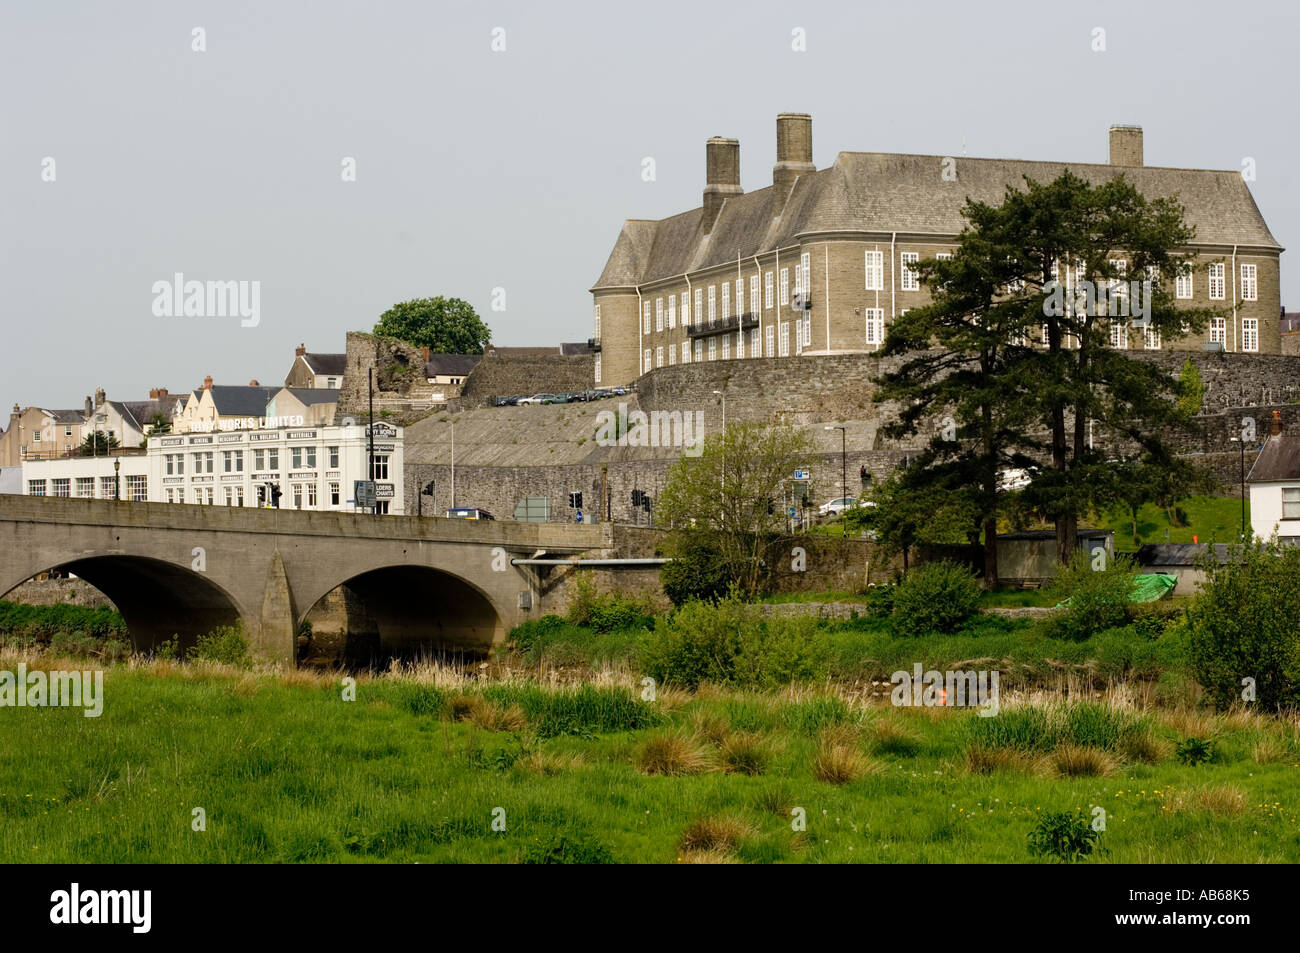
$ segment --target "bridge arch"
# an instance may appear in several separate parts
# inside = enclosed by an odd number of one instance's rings
[[[486,656],[494,643],[505,637],[505,622],[493,599],[477,585],[450,571],[419,564],[387,563],[360,570],[313,589],[313,594],[298,603],[298,625],[307,620],[312,626],[311,646],[304,657],[310,661],[342,660],[352,665],[382,665],[392,658],[443,655],[477,658]]]
[[[186,648],[218,626],[234,625],[245,615],[236,599],[226,590],[204,574],[162,559],[119,553],[81,553],[36,570],[0,593],[0,598],[21,583],[43,572],[62,570],[72,573],[100,591],[115,605],[126,623],[134,649],[148,652],[159,643],[176,635],[182,648]]]

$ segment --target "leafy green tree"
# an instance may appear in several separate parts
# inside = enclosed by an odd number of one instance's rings
[[[434,353],[456,353],[475,354],[482,353],[491,340],[491,332],[468,303],[460,299],[440,297],[416,299],[396,304],[382,314],[372,333],[377,335],[394,338],[415,346],[426,346]]]
[[[1205,387],[1201,374],[1196,366],[1189,357],[1184,363],[1179,376],[1178,390],[1179,394],[1178,401],[1179,408],[1186,417],[1193,417],[1200,413],[1205,395]]]
[[[95,431],[84,438],[77,451],[78,456],[86,456],[107,455],[119,448],[119,441],[114,434],[103,431]]]
[[[149,433],[154,434],[166,434],[171,432],[172,428],[171,421],[163,412],[158,412],[153,415],[150,425]]]
[[[699,456],[683,456],[670,470],[656,509],[658,523],[674,531],[667,548],[669,557],[679,554],[689,561],[701,549],[717,553],[728,585],[734,584],[747,597],[759,592],[769,561],[769,551],[784,530],[785,518],[781,505],[787,483],[796,468],[807,464],[815,449],[807,431],[781,423],[767,424],[743,422],[730,424],[724,432],[705,438]]]
[[[950,488],[908,478],[920,475],[921,471],[910,467],[893,474],[875,486],[866,499],[867,504],[847,510],[843,517],[851,533],[865,530],[872,533],[884,556],[902,554],[905,573],[909,569],[911,552],[918,545],[966,541],[972,531],[978,535],[981,525],[976,492],[966,488]]]

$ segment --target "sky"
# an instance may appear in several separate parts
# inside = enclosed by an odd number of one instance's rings
[[[1300,241],[1299,125],[1293,121],[1300,4],[1169,2],[711,2],[369,2],[248,0],[90,3],[2,0],[0,24],[0,406],[76,407],[99,386],[113,399],[145,399],[150,388],[283,381],[300,342],[315,351],[342,351],[347,330],[367,330],[396,301],[446,294],[470,301],[501,345],[544,345],[590,337],[592,286],[626,218],[661,218],[699,205],[704,181],[704,143],[711,135],[739,138],[743,188],[770,185],[778,112],[812,113],[815,164],[824,169],[843,150],[1106,162],[1110,124],[1141,124],[1147,165],[1238,170],[1253,159],[1252,194],[1282,246]],[[184,281],[244,283],[244,314],[189,314],[161,293],[180,273]],[[1300,311],[1300,257],[1282,254],[1282,304]]]

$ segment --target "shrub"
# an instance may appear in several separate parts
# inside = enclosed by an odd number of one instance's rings
[[[763,773],[769,759],[768,745],[761,736],[749,733],[739,733],[727,736],[720,745],[719,756],[724,770],[728,773],[754,776]]]
[[[604,844],[587,834],[553,834],[545,841],[537,841],[525,849],[521,860],[522,864],[611,864],[615,862],[611,851]]]
[[[1085,858],[1093,853],[1098,844],[1099,832],[1093,829],[1086,818],[1076,812],[1045,812],[1028,836],[1028,845],[1031,853],[1040,856],[1047,856],[1062,862],[1071,862]]]
[[[153,654],[156,659],[161,660],[175,660],[180,658],[179,639],[177,635],[173,634],[171,638],[162,640],[156,643],[153,649]]]
[[[628,628],[638,628],[653,625],[653,616],[649,608],[643,601],[619,595],[598,593],[588,572],[578,572],[574,578],[567,619],[569,623],[579,626],[588,626],[602,633]],[[548,623],[549,630],[554,632],[554,623]]]
[[[1300,548],[1271,544],[1265,547],[1237,548],[1223,566],[1207,560],[1207,580],[1187,612],[1187,634],[1192,670],[1212,704],[1223,710],[1241,699],[1245,677],[1254,679],[1257,705],[1266,710],[1300,707]]]
[[[695,534],[686,533],[675,540],[670,553],[672,560],[661,567],[660,576],[663,591],[676,608],[694,600],[713,602],[726,596],[732,581],[732,574],[728,572],[720,553]]]
[[[1040,763],[1041,767],[1050,774],[1064,778],[1079,777],[1112,776],[1118,767],[1115,759],[1106,752],[1095,748],[1066,744],[1045,755]]]
[[[531,619],[512,629],[509,637],[519,651],[526,652],[567,629],[567,622],[557,615],[548,614],[536,619]]]
[[[715,605],[692,601],[675,612],[658,626],[642,652],[642,662],[646,673],[661,683],[672,683],[692,688],[704,681],[731,682],[734,671],[735,644],[746,630],[757,628],[760,624],[755,607],[744,604],[736,597],[730,596]]]
[[[637,755],[638,767],[644,774],[674,776],[700,774],[712,768],[714,762],[711,752],[693,735],[678,731],[672,731],[650,736],[641,746]]]
[[[822,734],[813,764],[813,774],[818,780],[837,785],[855,781],[867,774],[879,772],[881,767],[862,754],[849,733],[833,729]]]
[[[952,632],[977,611],[981,589],[978,581],[968,568],[948,561],[938,561],[917,566],[906,574],[894,592],[891,620],[899,635],[912,636]]]
[[[250,663],[248,642],[239,623],[231,626],[219,626],[207,634],[199,637],[196,643],[187,650],[187,658],[192,661],[201,660],[239,666],[244,666]]]
[[[1056,613],[1047,625],[1047,636],[1054,638],[1082,641],[1101,631],[1125,627],[1131,619],[1130,595],[1137,572],[1131,559],[1121,555],[1109,560],[1105,568],[1093,570],[1091,554],[1080,550],[1075,552],[1069,565],[1061,568],[1049,591],[1062,600],[1069,599],[1068,605]]]
[[[1208,762],[1214,757],[1214,742],[1210,739],[1188,737],[1179,742],[1176,747],[1176,755],[1179,762],[1189,766],[1197,766]]]
[[[683,833],[680,846],[683,851],[719,851],[730,852],[753,831],[745,821],[730,817],[720,816],[699,818],[689,824]]]

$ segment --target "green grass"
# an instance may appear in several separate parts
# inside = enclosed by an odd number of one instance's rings
[[[1107,810],[1103,861],[1276,863],[1300,860],[1300,821],[1293,779],[1300,760],[1295,725],[1261,718],[1214,720],[1217,760],[1189,767],[1170,755],[1154,764],[1124,762],[1112,777],[1055,777],[1016,767],[972,775],[963,766],[972,733],[993,731],[969,711],[866,708],[839,695],[810,691],[795,697],[717,692],[642,704],[617,685],[560,691],[517,682],[480,689],[469,683],[450,687],[386,677],[358,681],[356,702],[346,702],[331,678],[164,665],[107,669],[105,713],[93,720],[72,709],[6,709],[0,727],[0,861],[75,863],[196,862],[495,862],[589,860],[668,863],[684,857],[683,844],[712,839],[718,856],[742,862],[1044,862],[1028,854],[1027,836],[1042,812]],[[646,776],[637,767],[643,741],[666,731],[696,733],[711,725],[701,749],[717,754],[729,733],[744,732],[743,744],[762,746],[758,774],[726,773],[720,756],[698,775]],[[1158,712],[1129,715],[1095,705],[1087,713],[1066,717],[1068,739],[1106,745],[1127,721],[1140,717],[1172,745],[1190,728]],[[489,731],[447,715],[447,701],[457,692],[525,708],[529,725],[519,732]],[[877,768],[839,786],[815,780],[813,763],[826,732],[859,749]],[[571,712],[584,730],[547,734],[539,730],[556,711]],[[1041,750],[1045,742],[1021,725],[1004,740]],[[791,809],[806,811],[808,831],[791,830]],[[1262,740],[1277,754],[1263,764],[1250,757]],[[195,807],[206,812],[206,831],[191,830]]]
[[[1171,527],[1165,511],[1152,504],[1143,505],[1138,514],[1138,533],[1141,543],[1192,543],[1194,534],[1200,543],[1216,542],[1233,543],[1239,540],[1242,523],[1240,498],[1196,496],[1180,502],[1180,507],[1186,512],[1188,525],[1183,527]],[[1120,509],[1102,514],[1096,525],[1114,530],[1116,551],[1137,551],[1133,541],[1131,521],[1127,513]],[[1250,508],[1247,500],[1246,511],[1246,527],[1250,526]],[[1169,530],[1169,539],[1165,538],[1165,531]]]

